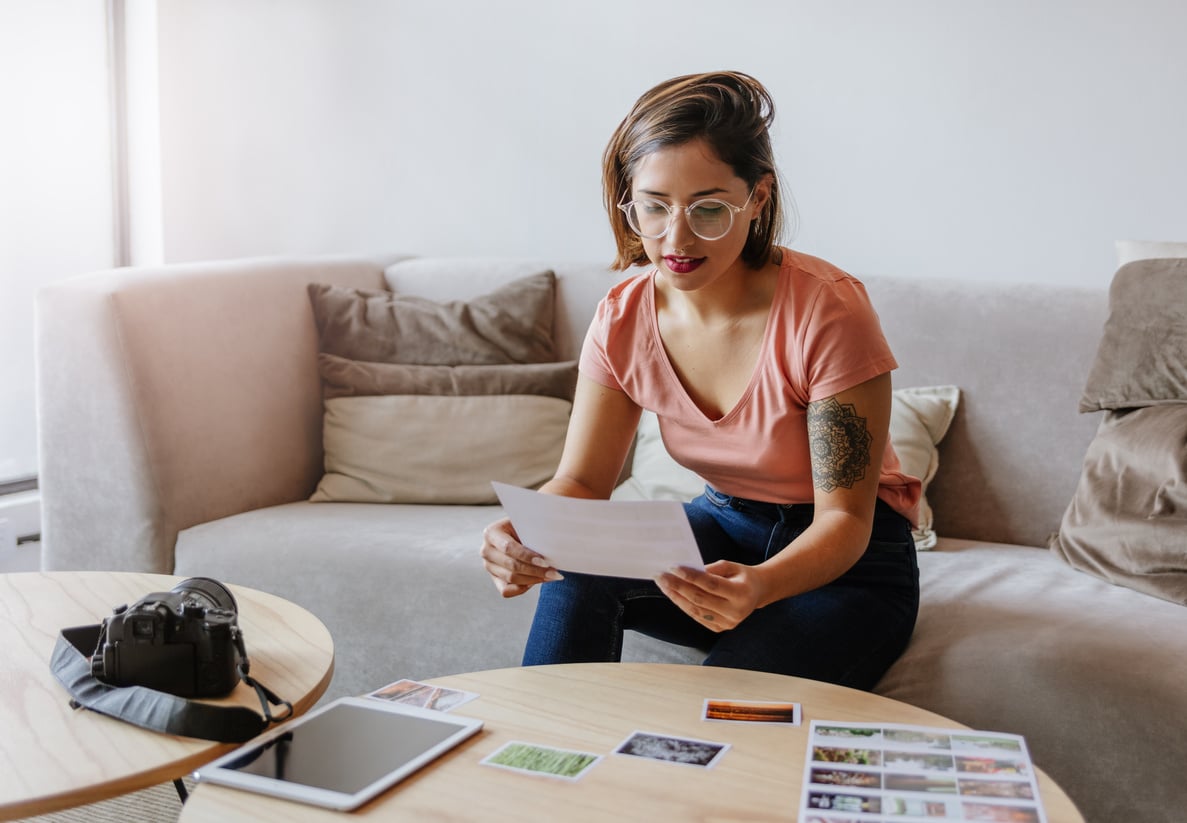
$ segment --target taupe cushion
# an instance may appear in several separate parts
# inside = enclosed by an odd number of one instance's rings
[[[1187,403],[1107,412],[1094,441],[1089,445],[1078,487],[1050,548],[1072,566],[1108,581],[1187,606]]]
[[[475,300],[439,303],[419,297],[400,295],[384,290],[353,289],[314,283],[308,287],[319,335],[320,351],[353,360],[426,365],[480,365],[554,362],[557,358],[553,335],[555,304],[555,276],[550,270],[511,282]]]
[[[1081,411],[1107,410],[1085,457],[1079,483],[1050,546],[1053,552],[1072,566],[1113,583],[1187,605],[1187,259],[1144,259],[1124,264],[1115,275],[1109,294],[1109,317],[1080,404]]]
[[[1187,259],[1147,259],[1128,263],[1118,270],[1110,287],[1109,314],[1095,360],[1079,405],[1081,411],[1142,407],[1167,403],[1187,402]]]

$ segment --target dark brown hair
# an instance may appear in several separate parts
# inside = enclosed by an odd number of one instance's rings
[[[642,158],[660,149],[680,145],[696,139],[704,139],[722,162],[728,164],[737,176],[753,188],[764,176],[771,175],[771,193],[759,217],[755,219],[740,257],[755,269],[770,261],[773,247],[783,227],[782,205],[769,130],[774,118],[774,103],[766,89],[755,78],[739,72],[714,72],[679,77],[663,82],[642,95],[615,131],[603,155],[603,187],[604,201],[616,242],[617,255],[612,268],[620,270],[649,262],[640,239],[630,228],[618,205],[629,200],[633,176]]]

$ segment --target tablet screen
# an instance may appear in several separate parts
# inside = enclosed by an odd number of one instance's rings
[[[197,771],[197,778],[315,802],[323,802],[313,793],[302,793],[302,787],[349,796],[359,803],[421,766],[475,732],[482,725],[480,721],[367,699],[344,698],[292,722]],[[341,809],[338,801],[323,801]]]

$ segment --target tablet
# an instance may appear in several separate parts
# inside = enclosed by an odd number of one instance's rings
[[[358,807],[476,733],[483,725],[481,720],[451,715],[427,709],[366,698],[344,697],[270,730],[194,772],[196,781],[220,784],[339,810],[350,810]]]

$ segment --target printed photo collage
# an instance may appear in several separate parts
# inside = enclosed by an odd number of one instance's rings
[[[986,821],[992,823],[1047,823],[1041,804],[1033,767],[1024,739],[1018,735],[891,724],[861,724],[813,720],[810,726],[800,813],[801,823],[923,823],[933,821]]]

